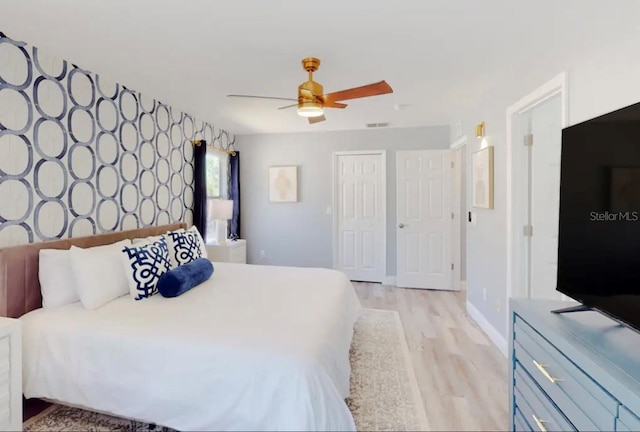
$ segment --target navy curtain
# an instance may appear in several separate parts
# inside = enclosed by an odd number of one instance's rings
[[[194,145],[194,198],[193,219],[193,223],[201,234],[203,238],[206,238],[207,208],[206,172],[206,141],[201,140],[199,145]]]
[[[233,240],[239,239],[241,234],[240,231],[240,161],[239,152],[235,150],[235,154],[229,156],[229,162],[230,171],[229,178],[229,195],[233,202],[233,217],[229,224],[229,238]]]

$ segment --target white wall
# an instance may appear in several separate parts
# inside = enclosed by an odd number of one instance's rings
[[[608,25],[607,31],[596,34],[585,33],[583,44],[565,55],[552,58],[544,56],[544,47],[540,47],[540,58],[532,58],[529,73],[502,80],[485,96],[483,103],[464,115],[462,133],[475,138],[474,126],[485,120],[488,144],[495,146],[495,210],[472,209],[478,214],[478,225],[468,224],[467,271],[468,300],[500,334],[506,337],[507,292],[506,283],[506,137],[506,108],[517,101],[561,72],[567,70],[569,77],[569,116],[571,125],[596,116],[640,101],[640,58],[637,54],[640,43],[640,28],[627,26],[624,22],[613,22]],[[474,138],[469,141],[467,156],[479,148],[480,142]],[[482,290],[487,289],[487,300],[483,301]],[[470,180],[468,175],[466,187],[470,188]],[[470,173],[469,157],[466,165]],[[470,209],[470,195],[466,202]],[[458,137],[452,136],[451,141]]]
[[[332,216],[325,211],[332,203],[332,153],[338,151],[387,149],[387,276],[393,276],[396,272],[396,205],[395,150],[438,149],[449,148],[449,126],[436,127],[375,129],[367,130],[257,135],[240,135],[236,137],[236,146],[241,153],[241,227],[242,237],[247,239],[248,263],[258,263],[260,250],[264,250],[267,257],[260,263],[276,265],[332,267]],[[275,165],[297,165],[299,202],[287,204],[270,203],[268,199],[268,167]]]

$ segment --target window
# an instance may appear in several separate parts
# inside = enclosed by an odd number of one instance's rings
[[[206,191],[208,199],[226,199],[227,195],[228,179],[227,175],[228,167],[228,155],[214,150],[207,151],[205,162],[206,174]],[[207,231],[205,241],[209,241],[215,238],[215,220],[208,216],[207,219]]]
[[[226,155],[222,153],[218,154],[212,154],[212,152],[208,152],[206,156],[206,180],[207,196],[209,199],[218,198],[226,198],[226,186],[227,181],[226,177],[227,163],[227,159]]]

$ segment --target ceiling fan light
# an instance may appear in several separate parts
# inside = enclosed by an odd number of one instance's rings
[[[306,117],[318,117],[323,115],[323,107],[321,103],[315,102],[303,102],[298,104],[297,112],[299,116]]]
[[[304,117],[318,117],[323,115],[323,109],[321,108],[298,108],[298,115]]]

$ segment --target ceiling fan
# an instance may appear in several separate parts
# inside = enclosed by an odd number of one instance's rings
[[[382,81],[355,88],[324,94],[323,87],[320,83],[313,81],[313,72],[317,71],[320,65],[320,60],[316,58],[310,57],[302,60],[302,67],[309,73],[309,79],[298,87],[298,99],[289,98],[231,94],[226,97],[270,99],[279,100],[297,101],[297,103],[281,107],[278,109],[286,109],[297,107],[298,114],[303,117],[307,117],[310,124],[317,123],[326,120],[324,113],[324,108],[335,108],[344,109],[348,105],[340,102],[342,101],[391,93],[392,89],[386,81]]]

